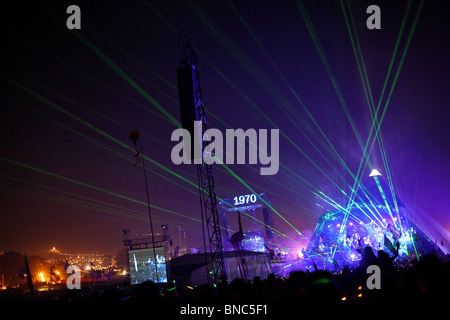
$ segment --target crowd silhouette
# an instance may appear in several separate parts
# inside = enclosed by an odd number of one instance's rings
[[[241,278],[235,278],[229,283],[223,279],[216,285],[206,284],[198,286],[181,286],[174,282],[170,282],[162,286],[150,281],[146,281],[138,285],[125,284],[101,289],[81,290],[66,290],[58,297],[59,301],[74,303],[81,301],[114,303],[124,305],[152,306],[158,309],[168,310],[166,306],[218,304],[276,304],[293,307],[319,302],[322,306],[350,303],[371,302],[392,303],[407,302],[413,306],[417,301],[424,302],[449,301],[450,269],[450,261],[447,257],[439,257],[435,254],[428,254],[406,264],[396,261],[397,253],[392,256],[381,250],[375,254],[371,247],[365,247],[358,267],[351,269],[346,266],[338,272],[332,272],[321,270],[292,271],[287,277],[281,277],[271,274],[264,279],[257,277],[247,281]],[[378,265],[380,272],[380,289],[372,289],[367,286],[368,273],[367,266]],[[0,300],[9,299],[4,293]],[[173,311],[178,310],[174,307],[169,309]],[[40,297],[45,300],[45,294]]]
[[[137,286],[130,297],[130,301],[149,301],[195,303],[255,303],[259,302],[293,304],[314,302],[329,303],[369,301],[379,302],[418,301],[427,301],[448,300],[450,280],[450,261],[444,258],[439,258],[434,254],[428,254],[406,265],[394,264],[397,254],[391,257],[385,252],[381,250],[375,254],[371,247],[365,247],[358,267],[351,269],[345,266],[340,272],[334,273],[322,270],[308,271],[292,271],[287,278],[278,277],[273,274],[264,279],[257,277],[248,282],[241,278],[236,278],[229,283],[222,281],[215,287],[209,284],[193,287],[180,287],[172,283],[159,292],[155,283],[147,282]],[[367,285],[368,274],[367,267],[371,265],[377,265],[381,272],[379,289],[370,289]]]

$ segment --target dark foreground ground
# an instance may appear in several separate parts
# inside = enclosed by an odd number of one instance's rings
[[[363,257],[358,268],[351,270],[346,268],[337,274],[319,270],[314,272],[293,271],[287,278],[281,278],[271,274],[265,279],[255,278],[248,282],[238,277],[230,283],[223,281],[216,286],[207,284],[194,287],[189,286],[181,287],[175,283],[159,286],[150,281],[132,286],[122,279],[90,285],[85,283],[80,290],[70,290],[63,286],[52,290],[36,292],[33,296],[28,292],[8,289],[0,292],[0,303],[2,307],[15,309],[18,313],[26,311],[43,312],[49,316],[66,315],[86,309],[102,314],[113,312],[123,312],[131,316],[134,312],[138,314],[144,312],[150,318],[154,316],[170,319],[175,318],[240,318],[277,319],[304,318],[307,311],[323,315],[330,314],[343,310],[356,312],[358,316],[376,316],[381,318],[393,316],[397,312],[402,315],[414,314],[420,310],[427,312],[439,312],[441,317],[448,318],[450,301],[450,261],[441,259],[434,255],[426,255],[409,267],[396,266],[389,260]],[[381,271],[380,289],[371,289],[367,284],[367,265],[377,264]]]

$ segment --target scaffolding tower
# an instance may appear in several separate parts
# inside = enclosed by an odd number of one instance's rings
[[[199,190],[203,235],[203,239],[205,247],[205,254],[207,273],[213,275],[211,280],[209,276],[207,281],[217,285],[221,277],[226,277],[226,272],[219,220],[218,206],[215,188],[213,170],[212,165],[206,163],[203,159],[204,147],[202,141],[203,134],[207,129],[205,114],[200,82],[196,53],[187,37],[186,32],[179,32],[178,37],[178,46],[183,58],[181,62],[181,66],[177,69],[182,127],[191,131],[191,137],[197,136],[201,145],[201,154],[202,158],[197,163],[197,171]],[[194,121],[201,121],[201,129],[193,130]],[[207,253],[206,242],[209,244],[210,258]],[[211,271],[208,273],[208,265],[211,264]],[[192,152],[192,157],[196,152]]]

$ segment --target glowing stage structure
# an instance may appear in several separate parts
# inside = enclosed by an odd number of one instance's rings
[[[325,213],[320,217],[306,250],[303,251],[305,262],[309,261],[321,269],[334,270],[338,270],[346,265],[352,267],[357,265],[364,247],[371,246],[376,255],[378,250],[382,250],[393,256],[398,243],[399,247],[399,260],[405,260],[418,258],[422,255],[433,252],[442,253],[426,234],[410,221],[403,212],[404,205],[387,184],[377,170],[373,170],[369,177],[360,186],[352,203],[335,211]]]
[[[243,229],[243,239],[241,239],[240,248],[241,250],[257,252],[263,252],[266,250],[265,243],[273,243],[274,239],[273,229],[274,225],[272,217],[272,211],[269,207],[271,203],[269,195],[265,193],[260,194],[250,194],[237,196],[219,201],[219,206],[221,215],[222,235],[224,249],[228,251],[235,249],[230,238],[233,233],[237,231],[237,226],[234,226],[236,221],[238,221],[238,213],[241,212],[243,216],[248,216],[252,224]],[[261,215],[258,211],[262,211],[263,220],[257,218]]]

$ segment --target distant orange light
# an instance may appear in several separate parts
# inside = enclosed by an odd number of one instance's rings
[[[44,274],[41,272],[37,274],[37,280],[41,282],[45,282],[46,280]]]

